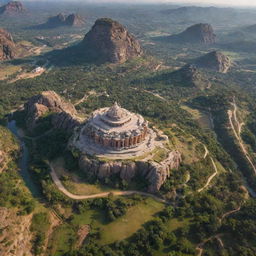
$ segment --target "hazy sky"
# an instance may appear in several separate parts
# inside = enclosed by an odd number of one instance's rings
[[[224,5],[235,6],[233,5],[240,6],[238,5],[247,6],[256,6],[256,0],[85,0],[83,1],[98,3],[103,2],[105,3],[110,2],[114,2],[131,3],[129,4],[136,3],[143,3],[147,2],[154,3],[184,3],[191,4],[195,3],[199,4],[199,3],[207,5]]]

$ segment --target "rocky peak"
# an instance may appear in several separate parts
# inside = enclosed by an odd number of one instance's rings
[[[188,28],[183,32],[177,35],[175,35],[175,39],[177,39],[183,42],[196,43],[208,44],[212,44],[216,42],[216,35],[215,35],[212,27],[210,24],[206,24],[200,23],[201,24],[196,24]]]
[[[82,48],[90,53],[94,58],[98,59],[103,62],[122,63],[133,57],[141,56],[143,53],[142,49],[139,43],[134,36],[129,33],[125,27],[116,21],[108,18],[102,18],[97,20],[91,30],[86,34],[84,39],[82,43]]]
[[[25,9],[22,3],[18,1],[12,1],[8,3],[7,4],[2,6],[1,8],[0,6],[0,14],[16,14],[21,13],[25,11]]]
[[[67,26],[81,26],[85,24],[85,22],[83,18],[79,15],[74,13],[69,15],[68,16],[62,13],[60,13],[56,16],[50,17],[45,25],[49,27]]]
[[[195,65],[200,68],[204,68],[214,70],[222,73],[226,73],[229,69],[231,66],[231,61],[229,57],[220,52],[216,51],[213,51],[199,58],[195,61]]]
[[[66,20],[66,24],[69,26],[81,26],[85,24],[85,21],[84,20],[80,15],[76,14],[72,13],[74,14],[69,14],[71,15],[67,16]]]
[[[56,113],[52,121],[55,126],[61,128],[61,126],[59,123],[59,119],[55,116],[61,117],[61,122],[63,122],[63,119],[69,119],[70,123],[73,121],[73,117],[77,114],[75,107],[70,103],[65,101],[57,94],[53,91],[45,91],[40,94],[32,97],[29,100],[25,105],[25,109],[27,124],[28,129],[32,130],[36,127],[38,119],[48,113]],[[72,129],[73,127],[73,122],[72,124]]]
[[[0,60],[9,60],[14,58],[16,54],[16,46],[10,33],[3,29],[0,29]]]

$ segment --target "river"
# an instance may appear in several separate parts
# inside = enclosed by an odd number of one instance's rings
[[[28,168],[29,164],[29,152],[27,147],[25,143],[21,137],[19,136],[18,131],[15,120],[9,120],[7,126],[7,127],[15,136],[18,140],[20,144],[22,152],[20,162],[19,164],[20,168],[20,173],[25,183],[25,184],[30,191],[34,198],[35,197],[40,197],[41,193],[40,190],[36,184],[34,183],[30,173],[29,172]]]

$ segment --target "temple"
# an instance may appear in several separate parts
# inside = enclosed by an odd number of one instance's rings
[[[127,149],[134,148],[138,146],[145,141],[148,134],[148,123],[142,116],[138,114],[132,113],[125,109],[120,107],[116,102],[112,107],[99,109],[93,112],[91,116],[86,123],[82,130],[82,134],[86,137],[90,139],[92,142],[105,148],[109,148],[112,150],[122,150]]]

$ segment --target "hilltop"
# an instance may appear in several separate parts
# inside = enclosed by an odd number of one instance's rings
[[[111,19],[102,18],[97,20],[91,30],[86,34],[82,43],[81,44],[81,49],[85,51],[89,54],[95,59],[98,59],[103,62],[122,63],[126,61],[131,58],[140,56],[144,53],[138,41],[134,36],[130,34],[128,30],[122,25],[118,22]]]
[[[47,22],[41,25],[38,26],[41,26],[43,28],[50,28],[62,26],[72,26],[76,27],[81,26],[85,24],[85,21],[80,15],[73,13],[69,15],[66,15],[62,13],[60,13],[57,15],[49,18]]]
[[[184,31],[182,33],[175,35],[169,37],[170,39],[178,42],[187,43],[193,43],[208,44],[212,44],[216,42],[216,36],[212,27],[210,24],[206,24],[201,23],[197,24],[196,24],[189,27]]]
[[[22,3],[18,1],[12,1],[0,7],[0,14],[6,14],[8,15],[19,14],[25,11],[25,9]]]

